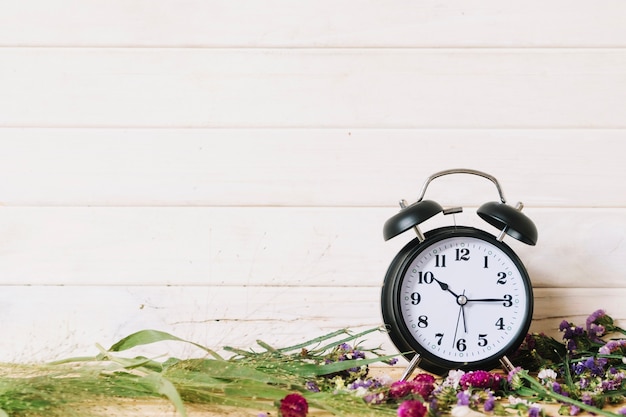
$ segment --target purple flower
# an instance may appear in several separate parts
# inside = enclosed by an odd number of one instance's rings
[[[625,415],[626,417],[626,407],[623,407],[617,411],[618,414]]]
[[[600,337],[604,335],[606,331],[606,330],[604,326],[593,323],[588,327],[587,331],[590,337],[595,341],[600,341]]]
[[[600,347],[599,352],[601,354],[607,355],[615,352],[621,350],[625,345],[626,347],[626,339],[621,339],[619,340],[612,340],[606,343],[604,346]]]
[[[357,350],[353,350],[352,353],[352,359],[364,359],[365,357],[365,353],[361,351]]]
[[[358,379],[353,382],[346,387],[351,390],[356,390],[359,388],[364,388],[368,389],[373,387],[376,388],[380,387],[381,385],[380,381],[373,379]]]
[[[462,406],[468,406],[470,403],[470,394],[469,390],[462,390],[464,391],[460,391],[457,395],[457,405]]]
[[[427,409],[421,401],[415,400],[407,400],[400,404],[399,408],[397,409],[397,413],[398,417],[424,417],[427,411]]]
[[[308,391],[315,392],[320,392],[320,389],[317,384],[313,381],[307,381],[305,385],[305,387]]]
[[[581,400],[584,404],[589,405],[593,405],[593,399],[590,393],[583,393],[582,397],[581,395]]]
[[[557,382],[553,382],[552,385],[552,389],[555,393],[560,394],[566,396],[568,396],[568,393],[565,391],[563,391],[561,384]]]
[[[586,374],[587,372],[591,374],[591,376],[599,376],[604,374],[604,368],[608,362],[607,359],[603,358],[594,359],[593,357],[589,357],[583,361],[579,362],[572,367],[576,375]]]
[[[564,340],[569,340],[568,344],[573,341],[576,337],[584,335],[584,329],[579,326],[575,326],[564,319],[559,326],[560,331],[564,332],[563,337]],[[569,345],[568,348],[571,351],[576,348],[576,344],[574,342],[572,345],[572,349],[571,350]]]
[[[492,392],[489,390],[486,392],[488,393],[488,397],[485,402],[484,405],[484,410],[488,412],[494,410],[495,406],[495,397]]]
[[[621,385],[621,381],[617,380],[603,380],[601,384],[602,389],[605,391],[610,391],[617,390]]]
[[[511,388],[515,390],[516,389],[520,388],[523,386],[523,382],[519,374],[522,370],[522,368],[518,366],[509,372],[507,376],[507,380]]]
[[[301,394],[297,393],[287,394],[280,402],[279,413],[280,417],[306,417],[308,413],[308,402]]]
[[[535,404],[534,404],[529,407],[528,417],[539,417],[541,409],[541,407]]]
[[[569,341],[568,339],[566,346],[568,351],[571,352],[575,351],[577,349],[577,345],[575,341],[570,339]],[[564,337],[565,339],[565,336]]]
[[[590,315],[588,317],[586,320],[586,325],[588,332],[592,324],[600,324],[607,316],[604,310],[600,309],[598,309]]]

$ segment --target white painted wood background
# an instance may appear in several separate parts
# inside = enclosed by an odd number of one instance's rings
[[[359,1],[81,0],[1,0],[0,5],[0,204],[0,361],[36,361],[96,353],[95,342],[107,346],[134,331],[154,327],[214,348],[226,345],[250,348],[258,338],[275,345],[292,344],[347,326],[356,330],[380,325],[379,292],[387,265],[411,234],[383,242],[382,223],[396,212],[398,199],[415,200],[425,178],[438,170],[461,167],[483,170],[497,177],[510,203],[522,200],[540,232],[536,248],[506,239],[526,263],[535,287],[536,305],[532,330],[554,334],[562,318],[579,322],[599,307],[625,322],[626,187],[626,4],[621,0],[593,2],[579,0],[535,1]],[[448,206],[465,206],[456,223],[491,228],[474,214],[476,206],[498,198],[494,185],[475,176],[439,178],[428,190],[428,197]],[[200,354],[185,345],[155,345],[154,354]],[[440,215],[423,226],[426,230],[452,221]],[[394,352],[384,334],[368,340]]]

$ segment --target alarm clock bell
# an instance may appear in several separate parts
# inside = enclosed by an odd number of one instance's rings
[[[468,169],[452,169],[438,172],[432,175],[425,181],[417,201],[407,207],[404,200],[400,201],[401,211],[387,220],[384,225],[383,232],[384,239],[388,240],[414,227],[418,238],[424,239],[418,225],[439,213],[444,211],[443,207],[437,202],[430,200],[423,200],[428,185],[435,179],[445,175],[461,173],[477,175],[489,179],[497,188],[500,198],[500,202],[486,202],[477,209],[477,214],[484,220],[501,231],[498,240],[502,241],[505,233],[524,243],[535,246],[538,236],[536,225],[522,212],[523,204],[519,201],[515,207],[507,205],[500,185],[495,177],[480,171]]]

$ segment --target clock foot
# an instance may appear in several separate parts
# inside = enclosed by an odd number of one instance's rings
[[[400,379],[400,381],[406,381],[412,374],[418,366],[421,360],[421,359],[420,355],[416,353],[405,370]]]
[[[508,358],[507,356],[503,356],[500,360],[500,362],[504,371],[508,374],[509,373],[514,370],[515,366],[512,363]]]

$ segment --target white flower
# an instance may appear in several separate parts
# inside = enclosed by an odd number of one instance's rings
[[[363,397],[369,393],[368,389],[364,387],[359,387],[354,391],[354,395],[358,397]]]
[[[390,386],[395,380],[389,375],[385,374],[377,378],[381,385],[386,386]]]
[[[465,374],[465,372],[461,370],[450,370],[448,375],[446,379],[443,381],[442,385],[445,387],[452,387],[456,389],[459,387],[461,377]]]
[[[469,406],[456,406],[451,410],[450,414],[454,417],[483,417],[486,415],[484,414],[479,412],[471,409]]]
[[[529,405],[530,405],[530,402],[529,401],[522,398],[516,397],[512,395],[511,394],[508,398],[508,401],[510,405],[522,404]]]
[[[538,374],[538,378],[543,380],[546,379],[552,380],[556,380],[557,376],[558,376],[556,372],[554,370],[550,369],[542,369]]]
[[[343,390],[346,388],[344,380],[341,378],[336,378],[335,381],[335,389],[339,391]]]

